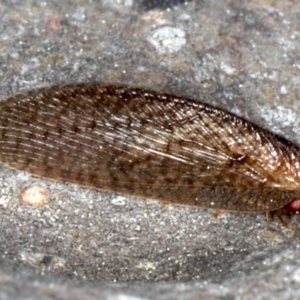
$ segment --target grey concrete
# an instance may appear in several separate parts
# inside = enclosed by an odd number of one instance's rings
[[[215,218],[212,211],[180,206],[166,206],[156,201],[135,199],[42,180],[2,166],[0,171],[0,299],[237,299],[288,299],[300,297],[299,233],[294,233],[281,226],[279,222],[269,222],[263,214],[228,213]],[[2,99],[21,91],[61,83],[96,81],[146,87],[208,102],[245,117],[296,142],[300,143],[299,122],[300,43],[299,24],[300,3],[289,1],[153,1],[108,0],[44,1],[15,0],[0,2],[0,95]],[[46,204],[40,207],[24,205],[20,200],[22,190],[31,185],[40,185],[48,191],[50,196]],[[300,228],[300,219],[296,215],[290,220],[291,227]]]

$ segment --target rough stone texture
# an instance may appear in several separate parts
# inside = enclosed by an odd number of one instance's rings
[[[0,299],[175,299],[295,299],[300,297],[300,272],[299,231],[295,234],[281,226],[279,222],[269,222],[264,215],[228,213],[215,218],[212,211],[180,206],[165,206],[155,201],[143,201],[47,181],[1,167],[0,178],[0,253]],[[296,142],[300,143],[299,124],[300,40],[299,1],[252,1],[144,1],[116,0],[90,1],[86,0],[66,1],[53,0],[45,1],[15,0],[0,2],[0,97],[3,99],[20,91],[61,83],[97,81],[141,86],[205,101],[245,117]],[[46,204],[38,207],[26,205],[21,202],[21,194],[28,186],[42,186],[50,195]],[[300,229],[299,216],[293,216],[290,225]]]

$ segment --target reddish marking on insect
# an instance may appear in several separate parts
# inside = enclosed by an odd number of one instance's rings
[[[300,200],[296,199],[298,200],[293,200],[284,206],[284,210],[286,213],[295,214],[299,214],[300,212]]]

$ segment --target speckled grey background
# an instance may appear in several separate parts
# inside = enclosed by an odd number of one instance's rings
[[[133,199],[43,180],[0,166],[0,299],[165,299],[288,299],[300,297],[300,265],[299,236],[281,226],[279,222],[269,222],[264,215],[256,214],[227,213],[215,218],[212,211],[182,206],[165,206],[156,201]],[[21,91],[54,84],[97,81],[141,86],[205,101],[231,111],[299,143],[300,81],[300,3],[296,1],[255,0],[249,1],[175,1],[91,0],[57,1],[12,0],[0,2],[0,98],[4,99]],[[21,204],[20,195],[25,188],[39,184],[49,191],[50,197],[43,207],[34,207]],[[300,219],[295,215],[289,223],[300,229]]]

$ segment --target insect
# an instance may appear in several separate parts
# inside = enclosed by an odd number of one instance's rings
[[[251,123],[230,113],[196,101],[148,90],[121,86],[105,85],[95,83],[58,86],[29,91],[0,102],[0,161],[6,166],[27,172],[36,176],[76,184],[87,187],[161,200],[165,202],[234,211],[253,212],[268,212],[282,209],[300,198],[299,180],[300,168],[300,148],[279,136],[266,131]]]

